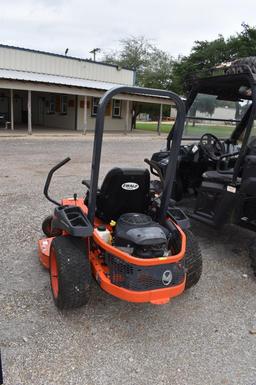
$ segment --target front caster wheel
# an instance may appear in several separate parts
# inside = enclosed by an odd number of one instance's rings
[[[58,229],[52,229],[52,223],[53,217],[52,215],[48,215],[44,220],[42,224],[42,230],[44,233],[48,238],[52,237],[56,237],[61,235],[62,234],[62,230]]]

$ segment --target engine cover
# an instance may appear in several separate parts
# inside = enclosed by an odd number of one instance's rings
[[[133,248],[133,255],[144,258],[150,258],[163,256],[167,248],[167,238],[168,230],[157,223],[153,221],[151,217],[144,214],[134,213],[129,213],[121,215],[117,222],[114,237],[114,244],[117,246]]]

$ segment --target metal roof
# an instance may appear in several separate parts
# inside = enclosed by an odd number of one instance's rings
[[[0,69],[0,79],[16,80],[51,84],[60,85],[70,86],[82,88],[87,88],[101,90],[108,90],[116,86],[120,86],[120,84],[114,83],[105,82],[89,80],[78,78],[69,77],[54,75],[38,73],[22,71],[14,70]]]
[[[35,53],[39,53],[40,54],[53,56],[68,59],[80,61],[92,63],[92,64],[108,66],[117,68],[120,66],[114,64],[102,62],[95,61],[88,59],[66,55],[59,54],[46,51],[43,51],[32,49],[21,47],[14,46],[2,44],[0,44],[0,47],[4,48],[17,50]],[[135,72],[135,69],[133,68],[123,67],[121,68],[130,71]]]

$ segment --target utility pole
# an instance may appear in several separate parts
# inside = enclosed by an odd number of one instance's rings
[[[93,61],[96,61],[96,53],[100,52],[102,50],[99,48],[95,48],[89,52],[92,54],[93,54]]]

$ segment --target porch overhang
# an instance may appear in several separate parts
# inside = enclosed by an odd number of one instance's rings
[[[96,81],[78,78],[68,77],[55,75],[45,74],[7,69],[0,69],[0,88],[9,89],[54,93],[68,94],[84,96],[101,97],[105,91],[122,84]],[[136,102],[158,104],[172,105],[173,103],[168,98],[131,94],[127,95],[123,94],[115,97],[117,99],[127,100]]]

